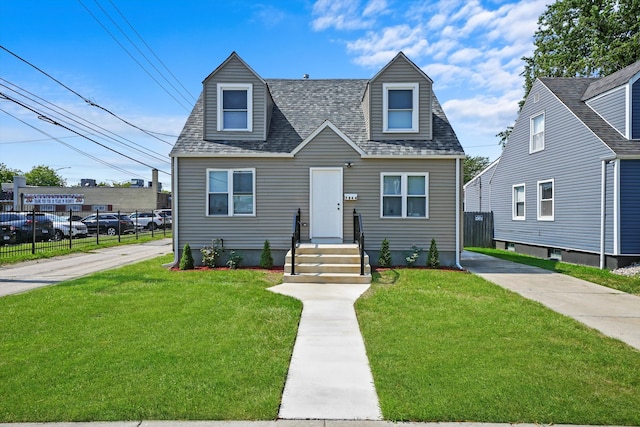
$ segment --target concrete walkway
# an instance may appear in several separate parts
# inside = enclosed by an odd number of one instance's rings
[[[569,276],[530,266],[516,263],[473,252],[463,251],[461,262],[464,268],[500,286],[515,292],[526,298],[536,301],[555,311],[575,319],[590,327],[595,329],[606,335],[620,340],[640,351],[640,297],[622,292]]]
[[[279,413],[280,419],[326,419],[381,420],[382,416],[363,340],[360,331],[353,304],[370,285],[344,284],[283,284],[269,289],[274,292],[291,296],[304,302],[303,310]]]
[[[95,250],[89,253],[79,253],[61,256],[53,258],[23,262],[11,265],[0,266],[0,297],[13,294],[19,293],[73,279],[97,272],[114,268],[163,255],[172,253],[171,239],[163,239],[140,244],[126,245]]]

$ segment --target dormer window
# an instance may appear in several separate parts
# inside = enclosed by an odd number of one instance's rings
[[[418,124],[419,110],[418,112],[419,88],[419,83],[384,83],[383,88],[383,131],[389,133],[403,133],[410,132],[415,133],[419,131]]]
[[[225,84],[221,83],[217,85],[217,131],[252,131],[252,113],[253,105],[252,84]]]

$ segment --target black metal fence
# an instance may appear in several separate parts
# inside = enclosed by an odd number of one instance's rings
[[[111,241],[137,240],[143,236],[170,235],[172,223],[171,216],[165,214],[155,215],[152,209],[142,209],[131,212],[69,211],[64,213],[60,212],[24,211],[0,212],[0,260],[4,257],[20,254],[43,252],[99,244]]]
[[[486,247],[490,248],[494,247],[494,233],[493,212],[464,212],[464,247]]]

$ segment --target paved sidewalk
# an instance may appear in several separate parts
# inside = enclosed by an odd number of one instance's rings
[[[87,253],[76,253],[53,258],[22,262],[18,264],[0,266],[0,297],[12,294],[20,293],[94,273],[98,271],[106,270],[167,254],[172,253],[171,239],[163,239],[140,244],[134,244],[100,249]]]
[[[382,416],[365,348],[354,309],[354,302],[368,289],[370,285],[344,284],[282,284],[268,289],[274,292],[294,297],[302,301],[304,305],[280,408],[279,419],[326,419],[381,420]]]
[[[536,267],[520,264],[473,252],[463,251],[461,262],[464,268],[496,284],[542,304],[557,312],[573,318],[606,335],[620,340],[640,351],[640,297],[602,286],[566,275],[553,272]]]

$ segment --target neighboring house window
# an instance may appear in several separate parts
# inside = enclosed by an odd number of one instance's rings
[[[554,220],[554,180],[549,180],[547,181],[538,181],[538,220]]]
[[[207,215],[218,216],[230,216],[255,215],[255,169],[239,169],[235,170],[215,169],[207,169]]]
[[[383,86],[383,132],[418,132],[418,119],[419,83],[385,83]]]
[[[512,217],[513,220],[525,220],[525,184],[513,185],[513,193],[512,198],[513,202]]]
[[[381,173],[381,217],[388,218],[428,218],[428,174],[394,173]]]
[[[217,109],[218,113],[217,120],[217,131],[252,131],[252,84],[217,84]]]
[[[545,117],[544,113],[543,113],[531,118],[530,129],[530,153],[539,151],[544,150]]]

